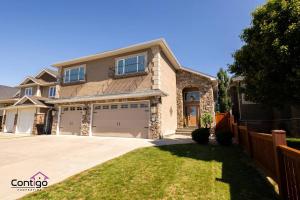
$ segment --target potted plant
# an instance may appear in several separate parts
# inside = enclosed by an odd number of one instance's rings
[[[211,114],[209,113],[204,113],[200,119],[202,127],[203,126],[205,126],[197,129],[192,132],[192,139],[198,143],[201,144],[207,144],[209,141],[210,132],[212,121],[213,123],[213,118]]]

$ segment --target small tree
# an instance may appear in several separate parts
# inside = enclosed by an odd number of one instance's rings
[[[217,75],[218,79],[218,102],[219,106],[218,107],[218,111],[222,113],[227,112],[229,111],[231,106],[231,102],[228,94],[229,88],[230,79],[229,78],[226,71],[221,68],[218,73]]]
[[[211,127],[211,125],[213,122],[213,118],[211,114],[209,113],[204,113],[201,118],[201,124],[205,126],[205,128],[207,128]]]

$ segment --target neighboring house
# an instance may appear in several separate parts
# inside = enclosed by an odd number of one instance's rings
[[[300,106],[296,106],[286,105],[281,108],[275,108],[270,106],[252,102],[246,99],[245,95],[242,91],[246,86],[243,82],[243,77],[238,76],[232,78],[231,81],[230,91],[232,103],[232,113],[239,124],[247,124],[248,128],[257,131],[268,132],[273,129],[282,129],[286,130],[289,135],[295,136],[299,137],[300,129]]]
[[[6,86],[0,85],[0,109],[4,107],[12,105],[18,100],[19,90],[18,88]],[[2,122],[1,124],[3,117],[3,110],[0,110],[0,131],[2,128]]]
[[[177,128],[190,127],[198,127],[200,115],[206,112],[211,113],[214,117],[214,101],[213,90],[218,83],[214,77],[189,69],[182,67],[167,44],[164,39],[159,39],[115,50],[57,63],[53,65],[59,72],[58,99],[46,101],[46,103],[53,104],[58,112],[54,112],[52,134],[65,135],[116,136],[146,138],[160,138],[166,135],[175,133]]]
[[[43,69],[39,74],[34,77],[28,77],[24,80],[18,85],[19,91],[19,98],[13,103],[15,104],[2,108],[4,116],[2,121],[3,125],[3,132],[9,133],[30,134],[39,134],[43,132],[44,125],[48,125],[49,133],[51,129],[50,125],[52,116],[48,111],[54,106],[45,102],[56,97],[57,72],[49,69]],[[47,122],[45,118],[49,120]]]

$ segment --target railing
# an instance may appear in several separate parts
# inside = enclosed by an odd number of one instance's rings
[[[280,185],[282,196],[286,197],[286,199],[300,199],[300,151],[286,146],[281,145],[277,147],[278,155],[278,162],[280,163],[279,167],[280,177],[279,176],[280,180],[281,185]]]
[[[254,132],[250,132],[249,137],[250,135],[251,150],[253,158],[258,166],[260,166],[266,173],[268,175],[274,179],[275,180],[277,180],[276,169],[273,167],[277,164],[275,164],[275,158],[273,146],[273,142],[272,135],[268,134]]]
[[[271,134],[249,131],[247,126],[238,126],[230,116],[230,128],[234,135],[236,141],[255,162],[258,167],[259,167],[278,184],[279,188],[279,192],[280,196],[284,199],[291,200],[300,200],[300,151],[286,146],[286,132],[282,130],[273,130]]]

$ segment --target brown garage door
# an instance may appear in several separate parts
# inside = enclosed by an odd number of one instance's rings
[[[82,110],[82,107],[78,106],[78,107],[71,106],[73,107],[62,107],[61,115],[60,130],[60,134],[63,135],[80,135],[81,129]]]
[[[129,137],[148,138],[149,122],[149,118],[150,114],[149,109],[149,102],[145,101],[141,102],[131,102],[119,104],[104,104],[94,105],[93,120],[92,127],[93,135],[106,136]]]

